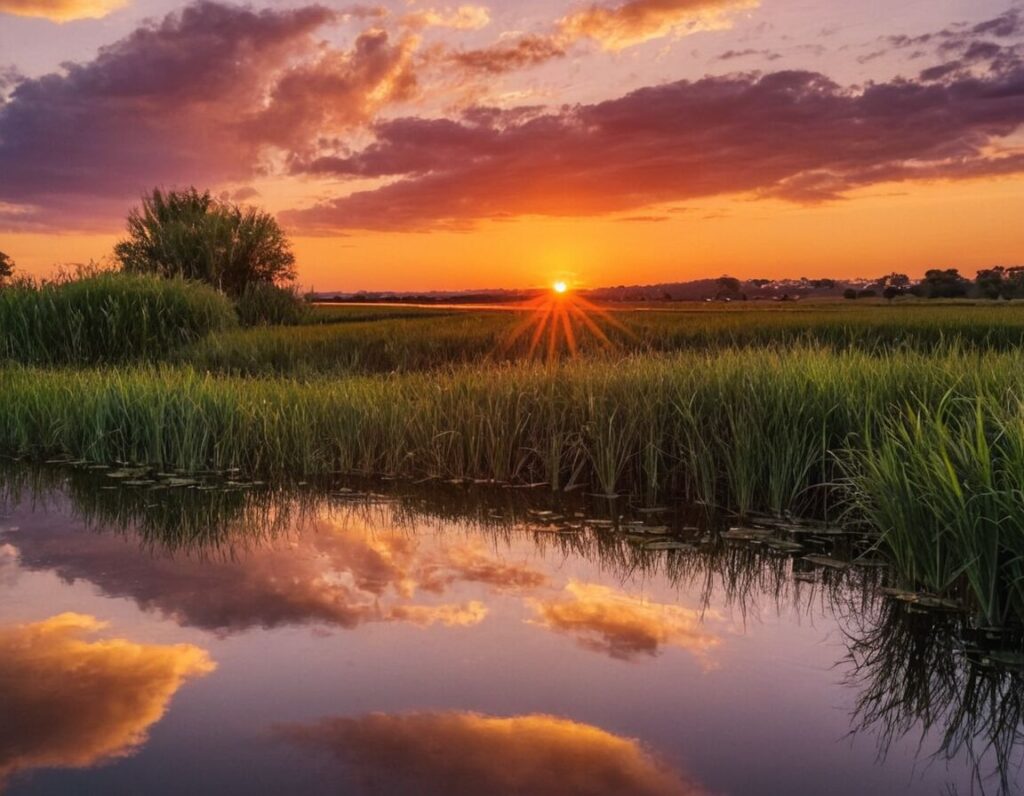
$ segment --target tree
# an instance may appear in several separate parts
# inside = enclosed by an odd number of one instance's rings
[[[13,275],[15,263],[7,254],[0,252],[0,284],[1,284]]]
[[[902,290],[896,286],[888,285],[883,289],[883,297],[891,302],[895,297],[902,295]]]
[[[978,271],[975,282],[979,296],[995,300],[999,298],[1008,299],[1024,297],[1024,267],[1018,266],[1008,267],[998,266],[993,268]]]
[[[883,287],[892,287],[897,289],[902,292],[911,286],[911,280],[908,275],[894,272],[880,279],[879,282]]]
[[[857,290],[851,288],[847,288],[843,293],[844,299],[849,300],[856,300],[858,297]]]
[[[922,285],[924,293],[928,298],[955,298],[967,296],[969,282],[960,275],[958,269],[933,269],[926,272]]]
[[[980,270],[977,273],[975,281],[979,296],[988,299],[997,299],[1007,291],[1008,287],[1005,278],[1005,269],[1002,267],[995,267],[995,268]]]
[[[720,300],[725,299],[739,299],[742,286],[740,280],[729,276],[722,276],[715,281],[719,289],[716,298]]]
[[[115,246],[115,255],[125,272],[152,273],[167,277],[180,277],[208,282],[232,296],[240,296],[248,285],[262,283],[274,284],[293,280],[295,259],[286,236],[270,214],[253,207],[243,208],[192,188],[186,191],[164,191],[157,189],[143,198],[141,207],[132,210],[127,220],[128,238]]]

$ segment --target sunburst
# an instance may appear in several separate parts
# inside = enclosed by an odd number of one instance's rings
[[[520,340],[529,337],[528,355],[531,359],[541,353],[549,361],[554,361],[564,354],[575,357],[585,342],[592,341],[604,350],[613,350],[617,347],[607,330],[613,329],[631,338],[632,333],[609,312],[574,292],[565,281],[556,281],[549,290],[527,303],[524,308],[525,318],[513,327],[502,341],[502,351],[507,354]]]

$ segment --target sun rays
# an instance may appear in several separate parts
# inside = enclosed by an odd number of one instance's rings
[[[551,290],[540,295],[526,304],[523,320],[514,326],[500,344],[501,353],[507,353],[524,339],[529,339],[527,355],[531,358],[542,355],[550,362],[564,355],[576,357],[582,346],[593,343],[605,350],[615,350],[616,342],[609,334],[612,330],[630,338],[633,334],[609,312],[572,291],[568,283],[560,280],[553,283]]]

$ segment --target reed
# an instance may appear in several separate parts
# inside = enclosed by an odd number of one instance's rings
[[[550,366],[526,363],[457,368],[434,372],[312,380],[218,377],[188,368],[148,367],[113,370],[45,370],[11,367],[0,370],[0,451],[39,458],[61,454],[96,462],[137,462],[190,471],[235,469],[284,479],[343,473],[549,483],[559,488],[580,483],[598,492],[706,502],[707,506],[740,511],[823,511],[830,485],[839,479],[838,454],[890,430],[890,420],[906,406],[936,407],[948,393],[969,399],[980,389],[994,401],[1019,391],[1024,355],[1016,353],[872,354],[801,348],[724,351],[567,362]]]
[[[227,329],[236,324],[232,302],[211,288],[185,281],[106,273],[80,279],[51,282],[40,285],[24,282],[0,289],[0,358],[39,365],[117,363],[138,360],[156,360],[215,331]]]
[[[852,494],[859,513],[882,532],[881,544],[895,562],[908,588],[923,589],[939,595],[963,595],[984,623],[1001,626],[1012,616],[1024,616],[1024,412],[1017,389],[1007,396],[982,381],[966,394],[949,393],[935,406],[917,405],[883,421],[876,432],[866,435],[864,449],[854,453],[850,463]]]

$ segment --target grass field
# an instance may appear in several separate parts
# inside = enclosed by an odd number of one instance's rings
[[[743,305],[686,304],[651,310],[629,309],[609,312],[610,320],[599,323],[611,346],[583,328],[575,338],[581,354],[614,359],[623,355],[691,351],[711,352],[725,348],[823,346],[836,350],[883,351],[1012,350],[1024,344],[1024,304],[970,303],[936,305],[928,302],[886,304],[830,302],[804,305],[763,303]],[[536,314],[499,309],[490,312],[400,307],[318,306],[302,328],[263,328],[224,332],[211,335],[179,353],[176,360],[204,371],[237,375],[273,375],[306,376],[419,371],[461,364],[489,365],[528,358],[537,321]],[[547,331],[531,358],[548,359]],[[558,335],[558,356],[566,354],[564,335]]]
[[[346,474],[529,483],[623,495],[651,504],[699,504],[714,512],[818,515],[871,527],[909,585],[939,594],[964,593],[989,623],[1024,614],[1024,351],[1024,305],[829,304],[619,311],[595,333],[580,332],[571,358],[564,335],[551,347],[530,313],[363,307],[316,309],[302,326],[218,331],[182,349],[114,368],[0,366],[0,452],[42,460],[59,455],[101,463],[144,463],[185,472],[233,470],[283,480]]]

